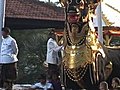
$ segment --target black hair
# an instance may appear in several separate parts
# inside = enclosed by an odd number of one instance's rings
[[[56,39],[55,36],[55,31],[53,30],[52,29],[48,35],[48,39],[51,38],[55,40]]]
[[[120,79],[117,77],[116,77],[111,80],[114,80],[119,86],[120,84]]]
[[[109,89],[108,88],[108,83],[106,81],[102,81],[101,83],[100,81],[100,88],[101,86],[104,87],[105,90]]]
[[[5,33],[10,33],[11,32],[10,28],[6,27],[5,27],[1,29],[3,30],[1,31],[7,32]]]
[[[39,74],[41,75],[37,78],[40,80],[41,79],[46,79],[46,74]]]

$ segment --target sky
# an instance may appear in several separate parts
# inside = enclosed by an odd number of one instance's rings
[[[103,1],[111,5],[120,11],[120,0],[105,0]]]
[[[102,4],[102,13],[106,16],[104,17],[108,17],[106,18],[110,21],[109,22],[113,23],[112,26],[116,26],[120,27],[120,5],[119,4],[120,0],[104,0],[104,2]],[[106,5],[106,2],[109,6],[110,4],[110,7]],[[112,7],[112,8],[111,9],[111,7]]]

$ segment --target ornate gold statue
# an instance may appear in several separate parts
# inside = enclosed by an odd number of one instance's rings
[[[107,50],[105,50],[104,46],[98,41],[96,33],[94,28],[92,24],[92,14],[94,14],[95,9],[98,4],[101,1],[99,0],[60,0],[61,5],[65,8],[65,16],[66,16],[65,20],[64,39],[64,53],[62,65],[63,65],[64,71],[67,76],[68,77],[73,81],[77,82],[77,83],[80,87],[84,87],[83,83],[82,85],[82,80],[88,69],[89,69],[91,81],[93,84],[98,83],[108,77],[112,71],[112,64],[109,59],[107,55]],[[106,73],[106,70],[109,69],[109,72]]]

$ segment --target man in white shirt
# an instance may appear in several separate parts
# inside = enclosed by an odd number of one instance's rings
[[[52,30],[49,34],[47,45],[47,54],[46,61],[48,64],[48,73],[50,78],[53,74],[57,74],[57,72],[59,76],[59,67],[58,66],[60,63],[61,62],[59,56],[58,55],[58,51],[60,51],[61,50],[63,46],[58,46],[57,41],[56,43],[56,38],[54,30],[53,32]]]
[[[1,76],[0,78],[1,82],[0,80],[0,85],[1,87],[6,89],[7,90],[12,90],[12,86],[13,82],[17,77],[17,66],[18,58],[17,60],[18,49],[17,45],[16,40],[9,35],[10,33],[10,29],[7,27],[3,28],[2,29],[2,35],[3,37],[1,47],[1,56],[0,61],[1,69],[1,73],[0,77]]]
[[[39,78],[38,77],[39,81],[39,82],[34,84],[34,85],[31,86],[30,90],[54,90],[52,84],[46,81],[46,75],[45,74],[41,74]]]

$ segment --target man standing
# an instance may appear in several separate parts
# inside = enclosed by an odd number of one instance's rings
[[[58,46],[57,42],[56,41],[56,36],[54,30],[52,30],[49,34],[47,44],[47,54],[46,61],[48,64],[48,74],[50,77],[54,74],[58,74],[59,76],[59,66],[58,65],[60,64],[60,60],[58,54],[59,51],[62,50],[63,46]]]
[[[3,28],[2,29],[2,35],[3,37],[1,47],[1,56],[0,63],[1,67],[0,78],[0,86],[3,88],[5,88],[5,90],[12,90],[12,86],[13,82],[17,77],[17,66],[18,58],[17,60],[18,49],[17,44],[15,39],[10,36],[10,29],[7,27]]]

